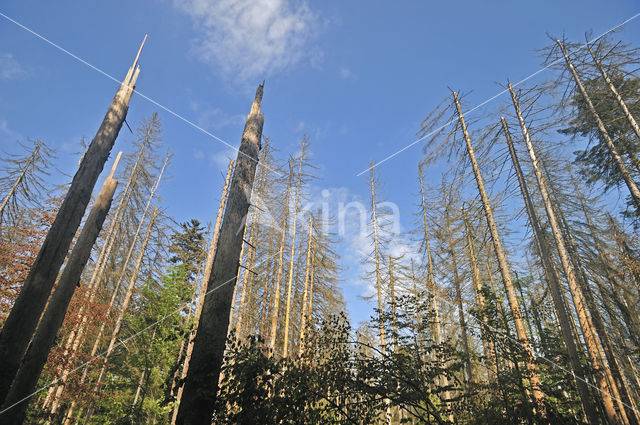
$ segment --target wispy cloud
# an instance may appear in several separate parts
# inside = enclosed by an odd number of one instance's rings
[[[201,0],[174,0],[174,4],[192,17],[200,34],[196,41],[196,50],[202,60],[214,64],[225,76],[244,81],[253,78],[264,78],[274,73],[282,71],[306,59],[313,60],[314,53],[310,45],[317,33],[317,16],[310,8],[306,1],[274,0],[223,0],[219,1]]]
[[[0,53],[0,79],[7,80],[11,79],[16,78],[25,74],[26,72],[24,69],[11,53]]]

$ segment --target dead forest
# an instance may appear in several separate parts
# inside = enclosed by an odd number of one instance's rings
[[[52,187],[49,177],[58,158],[46,140],[24,141],[22,155],[2,155],[0,177],[0,423],[5,424],[412,424],[539,424],[640,425],[640,124],[640,49],[611,35],[586,44],[555,39],[537,52],[546,71],[543,82],[503,82],[499,99],[480,108],[466,102],[464,94],[453,90],[421,123],[418,161],[405,156],[408,172],[415,174],[415,187],[401,189],[415,197],[412,230],[402,235],[395,230],[384,168],[373,162],[362,180],[362,192],[368,194],[366,239],[371,243],[362,260],[363,278],[372,284],[371,315],[367,323],[350,323],[342,288],[345,284],[334,217],[305,207],[321,183],[313,157],[314,141],[305,135],[294,152],[282,152],[285,143],[262,133],[272,94],[266,81],[256,88],[234,160],[230,160],[223,186],[202,188],[220,204],[210,215],[176,222],[157,193],[172,165],[162,136],[162,113],[154,113],[128,131],[122,129],[137,84],[143,84],[143,41],[113,98],[93,139],[85,145],[75,174],[66,185]],[[407,240],[416,251],[396,256],[393,246]]]

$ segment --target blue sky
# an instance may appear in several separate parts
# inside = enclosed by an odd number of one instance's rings
[[[231,144],[237,145],[256,85],[266,78],[263,110],[265,117],[264,133],[282,153],[294,152],[303,133],[309,133],[314,164],[318,166],[317,192],[325,188],[346,201],[367,198],[367,176],[356,176],[373,160],[380,160],[416,139],[421,120],[449,93],[449,88],[470,93],[465,101],[472,106],[496,94],[507,78],[517,82],[541,67],[536,50],[550,43],[546,33],[581,42],[589,29],[598,35],[640,11],[640,3],[632,1],[444,2],[323,1],[229,0],[210,2],[199,0],[144,0],[132,2],[115,0],[78,5],[75,1],[3,1],[0,11],[118,79],[123,77],[145,33],[150,35],[142,57],[137,90]],[[58,150],[58,169],[73,174],[80,137],[92,138],[117,87],[114,82],[0,16],[0,150],[14,152],[16,139],[41,138]],[[220,142],[159,109],[166,145],[175,155],[169,181],[163,188],[164,205],[179,221],[194,217],[206,222],[213,218],[221,185],[221,168],[230,150]],[[418,144],[379,167],[385,198],[400,206],[402,227],[409,229],[416,206],[416,164],[422,150]],[[345,294],[355,321],[368,317],[368,307],[357,298],[367,287],[351,283],[361,276],[353,256],[345,259]],[[159,108],[141,97],[134,96],[127,120],[134,126]],[[640,17],[621,28],[620,37],[631,41],[640,39]],[[126,149],[130,136],[123,131],[114,149]],[[344,240],[342,246],[346,253],[352,241]]]

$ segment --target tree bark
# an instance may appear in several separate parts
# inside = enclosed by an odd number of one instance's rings
[[[299,350],[298,354],[301,356],[304,351],[307,321],[308,307],[308,302],[309,280],[312,264],[313,238],[313,214],[309,212],[308,233],[306,261],[305,274],[303,290],[302,309],[300,327],[300,337]]]
[[[453,96],[469,155],[478,189],[482,202],[485,215],[490,232],[503,282],[514,321],[517,336],[524,352],[525,362],[529,375],[532,393],[535,404],[535,413],[541,417],[546,418],[545,396],[540,387],[540,381],[535,364],[532,350],[523,320],[517,297],[510,273],[489,200],[471,142],[458,98],[457,93],[453,92]]]
[[[519,107],[518,101],[510,83],[509,88],[514,106],[536,177],[554,239],[571,294],[586,344],[587,349],[602,397],[607,419],[611,424],[617,423],[616,413],[603,370],[598,350],[598,344],[591,319],[586,308],[584,297],[577,280],[574,269],[571,264],[569,257],[549,194],[546,181],[543,175],[526,126]]]
[[[578,353],[570,320],[563,299],[562,290],[549,248],[540,227],[539,221],[514,147],[506,120],[501,116],[502,126],[518,181],[531,227],[537,252],[541,260],[542,266],[552,299],[571,366],[586,418],[590,425],[597,425],[599,421],[596,406],[592,403],[592,399]]]
[[[10,409],[2,415],[3,423],[20,425],[24,420],[31,395],[35,388],[52,346],[65,317],[67,309],[91,253],[92,248],[99,234],[110,207],[118,182],[112,177],[120,157],[119,153],[109,177],[105,180],[73,249],[71,254],[53,295],[35,333],[33,340],[25,355],[1,410]]]
[[[195,339],[190,366],[186,378],[176,421],[180,425],[210,425],[215,402],[217,398],[218,385],[225,347],[234,288],[239,265],[239,255],[243,243],[242,235],[250,203],[264,121],[264,117],[260,112],[263,88],[260,84],[246,123],[229,191],[229,195],[208,286],[209,290],[206,296]]]
[[[92,191],[108,157],[127,114],[128,107],[139,72],[137,65],[140,51],[117,92],[97,133],[83,157],[69,189],[25,282],[0,334],[0,362],[3,366],[0,370],[0,400],[4,400],[20,363],[38,323],[70,245],[77,230],[90,200]]]
[[[445,216],[448,235],[449,252],[451,257],[452,265],[453,269],[454,285],[456,296],[456,303],[458,311],[458,315],[461,331],[462,346],[465,359],[465,372],[464,381],[468,384],[473,383],[473,375],[469,345],[469,340],[464,310],[462,300],[462,296],[460,280],[458,269],[450,215],[449,206],[444,184],[442,188],[443,192],[445,212]]]
[[[206,261],[200,292],[197,303],[194,319],[194,325],[189,335],[189,340],[181,372],[179,384],[172,414],[171,425],[175,425],[177,417],[178,407],[180,404],[184,387],[184,380],[188,371],[192,355],[195,337],[205,301],[205,297],[208,291],[208,284],[210,277],[215,253],[219,236],[222,219],[228,195],[228,191],[235,161],[232,158],[229,163],[224,185],[221,195],[220,201],[208,254]]]
[[[288,273],[287,298],[286,307],[284,329],[283,358],[287,357],[288,353],[290,313],[294,271],[293,268],[295,253],[296,232],[297,226],[297,220],[298,206],[302,181],[302,168],[305,152],[306,136],[302,141],[301,151],[299,160],[298,175],[294,205],[292,229],[292,237],[289,268]]]
[[[277,335],[279,314],[280,298],[280,280],[281,282],[284,263],[283,257],[286,240],[286,236],[288,225],[289,207],[290,199],[291,185],[293,174],[293,166],[291,160],[289,163],[289,174],[285,199],[283,219],[281,227],[281,236],[278,257],[276,276],[273,285],[274,285],[273,296],[273,308],[270,313],[271,319],[271,323],[269,335],[269,356],[273,355],[275,352],[275,346]]]
[[[423,228],[424,238],[427,255],[427,289],[431,311],[432,336],[437,346],[441,345],[443,341],[439,310],[435,293],[436,287],[433,266],[433,261],[430,243],[430,236],[428,223],[427,208],[423,178],[423,167],[421,163],[419,167],[419,182],[421,197],[421,205],[423,221]],[[446,389],[443,394],[446,413],[449,424],[455,423],[451,402],[450,390]],[[443,374],[439,376],[440,385],[445,388],[449,385],[447,376]],[[437,358],[441,368],[445,368],[443,356],[440,353]]]

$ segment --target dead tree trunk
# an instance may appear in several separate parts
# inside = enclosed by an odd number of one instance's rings
[[[115,306],[116,298],[123,280],[125,272],[134,250],[137,239],[142,229],[143,223],[149,208],[157,190],[168,162],[168,156],[164,162],[155,184],[150,194],[144,209],[139,223],[133,236],[132,241],[124,261],[121,265],[122,269],[113,290],[106,315],[108,317]],[[71,364],[64,370],[60,379],[58,388],[51,403],[50,413],[55,414],[59,405],[60,399],[66,382],[71,371]],[[93,358],[97,352],[104,332],[107,324],[106,319],[101,325],[91,351],[90,358]],[[80,346],[85,328],[81,327],[71,349],[71,353],[76,353]],[[89,367],[84,368],[80,381],[80,384],[84,383],[88,373]]]
[[[112,177],[121,155],[119,152],[110,174],[104,182],[74,247],[53,295],[35,333],[33,340],[25,355],[10,389],[2,409],[10,409],[2,415],[3,423],[20,425],[24,420],[30,397],[35,388],[52,346],[64,319],[69,304],[91,252],[93,246],[99,234],[110,207],[118,182]]]
[[[283,356],[287,358],[288,354],[290,313],[294,272],[295,246],[296,238],[297,220],[298,206],[300,195],[300,190],[302,183],[302,168],[305,151],[306,138],[303,138],[302,143],[298,169],[298,174],[294,204],[292,230],[292,237],[288,278],[286,302],[286,307],[284,329]]]
[[[587,287],[585,291],[585,297],[590,309],[592,319],[598,335],[602,343],[602,347],[612,376],[612,385],[617,385],[620,395],[621,401],[624,406],[622,409],[626,410],[626,414],[631,425],[638,425],[638,417],[632,406],[631,392],[627,385],[622,373],[619,360],[613,348],[612,342],[605,327],[604,320],[601,315],[590,288]],[[586,220],[587,226],[599,259],[606,271],[607,277],[612,284],[614,280],[608,268],[604,252],[594,232],[594,227],[583,197],[575,181],[573,181],[575,192],[581,205],[582,210]]]
[[[142,46],[138,54],[116,94],[97,133],[83,157],[69,189],[25,282],[0,334],[0,362],[3,366],[0,370],[0,400],[4,400],[23,356],[31,339],[73,238],[79,226],[90,199],[93,188],[114,144],[127,113],[128,107],[139,73],[137,64]]]
[[[313,214],[309,212],[308,233],[306,261],[305,274],[303,290],[302,307],[300,326],[300,332],[299,355],[303,355],[305,342],[308,308],[308,302],[309,280],[312,264],[313,238]]]
[[[241,237],[251,200],[251,195],[262,134],[264,117],[260,112],[263,88],[260,84],[246,123],[229,192],[229,196],[218,242],[208,286],[209,290],[206,296],[195,339],[190,366],[186,378],[176,421],[180,425],[209,425],[217,396],[218,384],[225,346],[235,281],[239,266],[239,255],[243,242]]]
[[[121,216],[127,206],[131,193],[131,187],[136,178],[137,169],[142,159],[150,130],[150,126],[145,140],[141,148],[121,196],[122,196],[111,222],[107,235],[94,268],[90,282],[87,288],[87,305],[91,305],[98,293],[97,289],[103,276],[104,271],[121,227]],[[63,375],[65,370],[69,369],[75,356],[75,352],[83,337],[86,324],[89,319],[89,314],[85,313],[86,307],[84,303],[80,308],[78,314],[82,318],[72,330],[67,338],[64,348],[63,358],[65,359],[65,364],[60,367],[59,376]],[[42,409],[48,408],[50,403],[59,398],[63,391],[64,381],[59,384],[51,386],[43,403]],[[51,409],[50,414],[56,411]]]
[[[515,290],[509,270],[506,258],[498,232],[489,200],[480,171],[480,170],[464,119],[461,107],[456,93],[454,91],[453,96],[462,129],[475,178],[490,232],[507,297],[514,320],[517,336],[524,352],[525,364],[529,374],[530,383],[535,405],[535,413],[546,419],[545,395],[541,390],[539,377],[535,365],[531,345],[523,321],[522,315]]]
[[[474,288],[476,304],[477,309],[481,312],[485,311],[485,301],[474,243],[475,238],[472,232],[471,226],[465,210],[463,207],[462,212],[465,228],[468,249],[469,261],[472,277],[472,283]],[[495,345],[490,331],[490,327],[487,316],[483,313],[481,313],[481,319],[484,324],[481,331],[485,356],[493,365],[495,370],[491,372],[494,376],[489,375],[491,380],[499,375],[497,360],[495,353]]]
[[[458,311],[458,317],[461,330],[462,347],[465,358],[465,372],[464,379],[465,383],[469,384],[473,382],[473,376],[470,351],[469,346],[469,340],[462,298],[461,286],[453,237],[449,207],[449,202],[447,198],[446,189],[443,183],[443,197],[448,238],[449,252],[451,258],[453,270],[454,286],[456,297],[456,303]]]
[[[599,130],[605,140],[607,146],[609,151],[617,165],[621,175],[625,182],[631,195],[637,209],[640,209],[640,192],[621,156],[618,151],[605,126],[595,108],[583,85],[579,76],[566,52],[565,48],[560,39],[556,41],[561,50],[568,67],[574,79],[577,86],[597,124]]]
[[[587,385],[583,368],[580,361],[570,320],[565,306],[556,268],[553,262],[549,248],[540,227],[539,221],[514,147],[506,120],[501,116],[502,126],[509,149],[515,172],[517,177],[534,238],[535,244],[550,291],[552,299],[569,359],[585,414],[590,425],[595,425],[599,423],[596,407],[592,402],[592,398]]]
[[[394,346],[394,351],[397,351],[398,347],[398,332],[397,325],[396,308],[395,285],[395,278],[393,274],[393,259],[391,255],[389,255],[389,280],[390,298],[392,317],[392,323]]]
[[[370,182],[370,190],[372,210],[372,221],[374,241],[374,251],[375,271],[377,292],[378,314],[380,338],[381,350],[383,357],[386,353],[386,348],[385,331],[383,315],[382,290],[381,282],[380,263],[379,241],[378,234],[377,205],[375,191],[375,178],[374,169],[372,165],[371,169]]]
[[[578,283],[574,269],[570,262],[569,255],[565,245],[557,218],[551,202],[546,181],[543,175],[518,103],[515,93],[510,83],[509,88],[513,103],[532,164],[542,198],[561,262],[568,284],[586,344],[587,349],[602,397],[607,418],[611,424],[617,423],[616,413],[603,370],[598,348],[598,344],[591,319],[588,313],[583,294]]]
[[[226,177],[222,192],[213,232],[212,238],[206,262],[199,296],[197,302],[193,328],[189,335],[189,339],[180,377],[180,381],[177,392],[172,415],[171,425],[175,425],[179,405],[182,397],[184,385],[184,380],[188,371],[192,355],[194,342],[198,324],[201,316],[208,288],[209,279],[211,274],[212,267],[223,215],[227,199],[228,189],[230,184],[234,163],[234,159],[230,160]]]
[[[277,335],[279,314],[280,298],[280,280],[281,282],[284,263],[283,255],[286,242],[286,236],[288,225],[289,207],[290,199],[291,185],[293,174],[293,165],[291,161],[289,163],[289,174],[285,199],[283,219],[281,227],[281,233],[276,276],[273,285],[274,285],[273,294],[273,308],[270,314],[271,316],[271,322],[269,336],[269,355],[273,355],[275,352],[275,346]]]
[[[423,175],[423,167],[421,163],[419,167],[419,182],[421,198],[421,205],[423,221],[423,228],[425,245],[427,253],[427,289],[431,311],[431,331],[436,345],[440,346],[443,341],[439,310],[435,293],[435,277],[433,267],[433,260],[431,250],[426,201],[424,188]],[[447,418],[450,424],[455,423],[451,402],[451,395],[447,388],[443,394]],[[440,384],[446,389],[449,385],[447,375],[439,375]],[[442,369],[445,368],[443,356],[439,354],[437,359]]]

